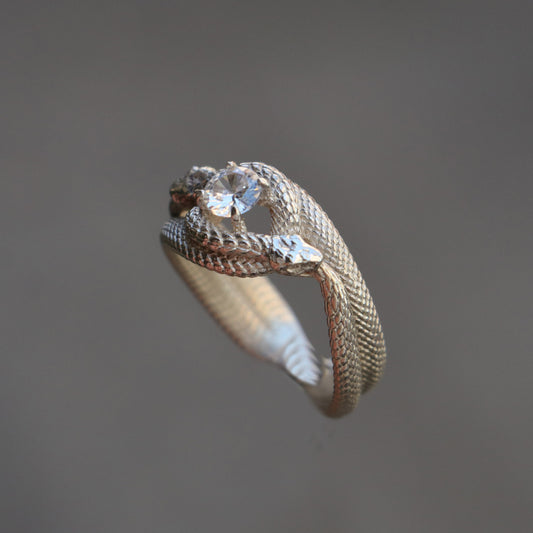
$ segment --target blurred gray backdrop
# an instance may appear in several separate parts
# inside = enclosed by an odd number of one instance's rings
[[[533,158],[533,53],[530,2],[23,2],[3,2],[0,23],[1,98],[0,159],[2,322],[0,370],[0,530],[4,532],[358,532],[530,531],[533,514],[531,299]],[[333,422],[322,417],[298,388],[278,370],[246,357],[214,324],[167,263],[158,243],[158,230],[167,217],[168,185],[195,163],[223,166],[227,160],[260,160],[277,166],[315,196],[340,228],[370,286],[384,324],[390,357],[386,376],[349,417]],[[327,335],[319,289],[312,280],[278,280],[319,349],[327,350]]]

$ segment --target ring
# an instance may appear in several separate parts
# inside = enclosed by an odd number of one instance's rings
[[[161,230],[163,249],[174,267],[214,318],[239,345],[251,355],[280,366],[302,387],[321,411],[329,417],[341,417],[354,409],[362,393],[370,389],[380,378],[384,370],[386,351],[382,328],[372,299],[354,260],[336,228],[323,210],[309,194],[274,167],[258,162],[230,163],[220,171],[210,167],[194,167],[182,178],[175,181],[170,188],[170,219]],[[289,304],[265,276],[272,273],[315,278],[319,283],[324,301],[332,356],[318,356]],[[271,234],[248,233],[243,215],[258,205],[270,209]]]

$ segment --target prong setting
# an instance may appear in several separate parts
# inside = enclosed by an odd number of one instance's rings
[[[247,228],[244,219],[241,214],[237,207],[233,206],[232,209],[231,219],[232,227],[234,232],[239,234],[243,234],[247,233]]]

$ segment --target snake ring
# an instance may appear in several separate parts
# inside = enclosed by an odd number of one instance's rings
[[[211,314],[234,340],[251,355],[278,365],[303,387],[318,408],[329,417],[341,417],[354,409],[361,394],[369,389],[380,379],[385,365],[386,351],[381,325],[370,294],[352,256],[333,223],[310,195],[274,167],[258,162],[230,163],[220,171],[210,167],[194,167],[183,177],[173,183],[170,190],[170,219],[160,231],[163,248],[171,263]],[[324,300],[330,343],[331,356],[317,355],[290,306],[265,276],[272,273],[293,276],[314,277],[319,283]],[[260,234],[247,231],[243,215],[257,205],[270,209],[271,234]]]

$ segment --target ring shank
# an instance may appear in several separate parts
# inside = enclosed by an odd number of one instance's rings
[[[330,402],[333,383],[330,358],[318,358],[298,319],[285,299],[266,277],[247,278],[231,277],[207,270],[179,256],[168,246],[164,246],[165,253],[174,267],[208,311],[234,341],[251,355],[260,359],[275,363],[285,369],[289,375],[304,387],[318,407],[324,410]]]

